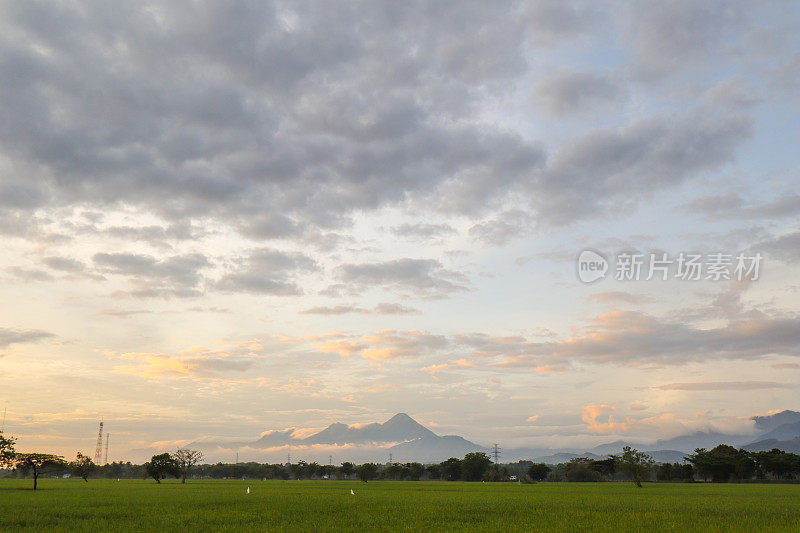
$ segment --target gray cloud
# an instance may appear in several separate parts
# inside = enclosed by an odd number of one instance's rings
[[[369,314],[372,312],[368,309],[362,308],[350,305],[340,305],[336,306],[318,306],[307,309],[300,312],[302,314],[333,315],[339,315],[355,313],[362,314]]]
[[[740,382],[702,382],[680,383],[672,383],[659,386],[655,388],[663,390],[711,391],[722,390],[747,390],[780,389],[793,388],[796,386],[783,383],[760,381],[742,381]]]
[[[636,56],[635,61],[639,74],[648,79],[656,79],[679,70],[694,67],[711,57],[718,60],[726,55],[732,56],[736,51],[731,45],[745,25],[750,6],[743,2],[724,0],[711,0],[700,2],[685,0],[662,2],[655,0],[632,2],[627,7],[627,27]]]
[[[500,213],[492,219],[473,225],[469,230],[469,234],[475,240],[494,245],[502,245],[514,238],[523,236],[530,228],[532,224],[532,217],[528,214],[519,210],[512,210]]]
[[[374,309],[370,309],[349,305],[327,306],[317,306],[301,311],[301,314],[333,315],[354,314],[397,315],[417,315],[422,313],[419,310],[398,304],[382,302],[378,304]]]
[[[566,224],[580,218],[588,218],[613,209],[619,211],[622,202],[631,204],[638,198],[648,198],[657,190],[674,186],[691,177],[718,167],[732,160],[736,148],[749,138],[752,130],[752,118],[745,115],[729,115],[710,108],[699,108],[677,116],[664,116],[635,120],[622,129],[601,129],[592,131],[565,145],[535,182],[536,195],[533,204],[544,219],[555,223]]]
[[[45,331],[37,330],[23,330],[4,328],[0,327],[0,348],[5,348],[13,344],[38,342],[50,338],[54,338],[53,334]]]
[[[213,218],[235,226],[245,235],[256,239],[292,236],[311,228],[345,225],[352,210],[375,208],[443,187],[451,191],[448,210],[478,209],[521,180],[544,160],[540,147],[490,125],[465,123],[481,95],[498,90],[525,69],[525,29],[514,2],[504,6],[473,2],[454,6],[383,2],[345,6],[310,6],[300,2],[281,4],[177,3],[166,6],[127,5],[113,12],[70,5],[9,4],[0,56],[0,84],[5,98],[0,113],[0,150],[14,154],[18,163],[40,169],[4,195],[16,208],[68,205],[78,202],[103,208],[125,203],[173,220]],[[161,238],[159,228],[150,228],[150,238]],[[131,230],[116,232],[135,239]]]
[[[337,276],[352,289],[366,290],[374,287],[378,288],[410,291],[422,297],[431,298],[438,298],[445,297],[453,293],[468,290],[469,280],[461,273],[446,269],[439,261],[428,259],[418,259],[405,258],[376,263],[344,264],[337,268]]]
[[[29,281],[50,281],[54,279],[53,276],[46,272],[38,269],[33,269],[17,266],[11,266],[6,269],[7,272],[22,280]]]
[[[131,294],[137,297],[152,297],[156,296],[167,297],[192,297],[201,294],[200,286],[202,279],[200,272],[203,268],[210,266],[208,259],[199,253],[171,256],[160,260],[152,256],[142,254],[120,253],[98,253],[93,256],[93,261],[101,272],[118,275],[128,276],[133,286]]]
[[[796,231],[752,245],[753,250],[759,252],[765,252],[776,258],[789,263],[800,261],[800,231]]]
[[[314,271],[318,269],[316,262],[306,255],[295,252],[285,252],[269,248],[258,248],[250,251],[247,255],[233,260],[230,271],[214,283],[216,289],[227,292],[245,292],[257,294],[288,295],[299,295],[303,293],[295,278],[298,274]]]
[[[595,31],[607,22],[607,13],[603,12],[596,2],[569,1],[555,0],[539,0],[534,2],[527,3],[521,17],[526,27],[530,29],[529,38],[538,44],[552,46],[562,43],[568,38],[570,42],[583,34]]]
[[[567,71],[561,71],[546,78],[535,84],[533,88],[534,103],[549,113],[559,116],[565,115],[620,101],[625,95],[625,88],[612,75],[587,72]]]
[[[391,232],[395,235],[402,237],[423,240],[432,239],[449,235],[455,234],[456,230],[448,224],[435,224],[417,223],[413,224],[405,223],[398,226],[391,228]]]
[[[41,261],[51,269],[71,273],[85,272],[86,267],[82,262],[75,259],[63,257],[44,257]]]
[[[375,314],[380,315],[418,315],[422,313],[417,309],[399,304],[382,302],[377,305],[374,309]]]
[[[747,203],[736,191],[723,194],[702,196],[694,199],[680,207],[685,212],[701,215],[710,220],[725,218],[726,219],[776,219],[793,216],[800,214],[800,195],[792,192],[788,192],[773,200],[760,203]]]
[[[531,43],[554,45],[588,32],[607,16],[592,2],[489,3],[474,1],[452,6],[410,2],[372,2],[347,6],[311,6],[301,2],[282,4],[177,3],[164,6],[125,5],[111,12],[66,4],[8,3],[4,31],[0,33],[0,87],[5,97],[0,113],[0,150],[29,172],[3,194],[18,213],[4,230],[19,232],[38,219],[24,215],[34,209],[77,205],[106,211],[125,205],[166,219],[166,226],[107,228],[109,234],[128,240],[143,239],[153,244],[197,237],[195,226],[225,224],[251,239],[313,238],[349,224],[352,213],[411,202],[428,204],[441,213],[481,219],[502,214],[502,200],[509,194],[527,193],[540,220],[560,224],[601,212],[629,191],[628,203],[727,161],[749,130],[749,119],[739,115],[707,116],[708,112],[638,121],[619,131],[598,131],[565,144],[548,167],[543,144],[481,119],[480,103],[505,91],[529,71],[524,47]],[[618,96],[619,84],[609,76],[572,72],[546,81],[538,89],[560,110]],[[669,9],[673,20],[699,20],[698,29],[722,7],[698,8],[685,3]],[[643,58],[659,50],[643,31],[636,39]],[[661,24],[644,9],[634,11],[649,26]],[[681,41],[667,47],[671,54],[695,46]],[[334,237],[317,242],[324,249],[337,245]],[[668,38],[674,25],[669,32],[655,30],[657,43]],[[419,236],[435,228],[416,228]],[[700,38],[701,45],[716,37]]]
[[[570,339],[535,343],[523,337],[494,337],[482,334],[466,334],[454,336],[455,341],[465,349],[469,349],[473,357],[490,361],[496,367],[537,369],[541,371],[563,371],[581,362],[638,366],[667,365],[679,365],[694,361],[703,362],[715,359],[757,359],[772,355],[800,356],[800,319],[793,317],[767,317],[754,313],[744,313],[721,327],[701,329],[685,323],[660,319],[644,313],[631,311],[614,311],[596,317]]]

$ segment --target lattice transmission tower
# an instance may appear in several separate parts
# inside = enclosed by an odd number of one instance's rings
[[[494,459],[495,464],[499,464],[500,449],[499,444],[495,443],[493,446],[492,450],[492,454]]]
[[[102,458],[103,434],[103,420],[99,424],[99,429],[96,443],[96,447],[94,457],[94,461],[95,465],[99,465]]]

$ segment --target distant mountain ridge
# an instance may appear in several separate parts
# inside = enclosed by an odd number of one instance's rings
[[[262,458],[266,455],[272,457],[296,450],[309,460],[325,460],[329,453],[336,453],[337,460],[385,462],[390,455],[397,461],[439,462],[451,457],[462,457],[471,451],[489,452],[489,448],[455,435],[438,435],[405,413],[399,413],[382,423],[377,422],[360,425],[350,425],[337,422],[311,434],[295,428],[265,432],[255,441],[233,442],[196,442],[191,445],[206,449],[213,446],[218,453],[240,450]],[[567,461],[574,457],[603,458],[619,453],[626,444],[647,452],[658,462],[678,462],[697,448],[711,448],[719,444],[729,444],[754,450],[778,447],[787,451],[800,450],[800,412],[788,410],[769,415],[751,417],[757,435],[731,435],[710,431],[698,431],[649,444],[619,440],[597,446],[588,450],[537,448],[509,448],[502,451],[502,461],[528,460],[551,463]]]
[[[424,426],[418,423],[406,413],[398,413],[384,423],[372,423],[364,425],[349,425],[337,422],[314,434],[303,437],[294,437],[295,430],[273,431],[267,432],[249,446],[257,448],[291,445],[305,446],[312,445],[378,444],[393,443],[402,443],[419,439],[425,439],[429,440],[441,438]]]

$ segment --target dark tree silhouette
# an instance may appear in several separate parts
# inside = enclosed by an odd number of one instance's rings
[[[488,470],[493,461],[483,452],[472,452],[466,454],[463,460],[461,460],[461,478],[467,481],[480,481]]]
[[[86,482],[88,482],[88,475],[95,470],[96,466],[90,457],[83,455],[81,452],[77,452],[76,460],[71,464],[73,473],[81,477]]]
[[[527,473],[530,478],[535,481],[543,481],[547,476],[552,469],[544,463],[538,463],[530,466]]]
[[[173,454],[173,457],[179,466],[181,474],[181,483],[186,483],[186,478],[191,467],[197,464],[204,459],[204,455],[201,451],[188,449],[179,449]]]
[[[361,481],[366,482],[371,479],[375,478],[378,468],[374,463],[365,463],[360,465],[356,470],[358,476]]]
[[[12,437],[4,437],[0,432],[0,467],[6,466],[12,464],[15,453],[15,439]]]
[[[151,459],[151,461],[145,464],[145,469],[148,475],[154,479],[160,484],[161,479],[165,479],[168,475],[172,475],[177,479],[180,475],[180,467],[175,459],[168,453],[162,453],[164,454],[154,455]]]
[[[654,459],[649,455],[625,445],[622,455],[618,456],[612,456],[615,462],[617,470],[631,478],[637,487],[642,488],[642,481],[648,480],[654,465]]]
[[[34,480],[34,484],[33,489],[36,490],[38,485],[38,477],[44,471],[50,468],[62,467],[66,465],[63,457],[49,454],[33,453],[18,453],[14,455],[13,464],[18,468],[32,472]]]

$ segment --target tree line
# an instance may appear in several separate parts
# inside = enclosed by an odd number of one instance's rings
[[[174,452],[154,455],[150,461],[139,465],[128,462],[115,462],[104,465],[95,465],[91,458],[79,452],[74,460],[68,461],[61,456],[41,453],[20,453],[15,451],[15,440],[0,435],[0,468],[7,468],[5,476],[32,476],[35,490],[40,474],[61,476],[68,473],[87,481],[90,477],[140,479],[151,477],[158,483],[170,477],[186,482],[187,478],[226,479],[358,479],[365,482],[376,480],[510,481],[529,482],[549,481],[590,482],[630,480],[638,486],[647,481],[702,481],[720,482],[756,480],[795,480],[800,478],[800,455],[774,449],[768,451],[752,452],[722,444],[710,450],[698,449],[686,456],[685,462],[656,464],[649,454],[628,447],[623,448],[622,453],[603,459],[577,458],[555,465],[525,461],[497,465],[483,452],[468,453],[462,459],[450,458],[440,463],[424,465],[418,462],[379,464],[374,463],[329,465],[302,461],[284,464],[268,464],[255,462],[202,464],[204,457],[201,451],[179,448]]]

